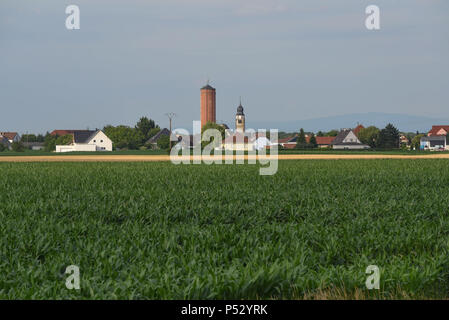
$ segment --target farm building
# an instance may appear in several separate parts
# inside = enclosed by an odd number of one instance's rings
[[[169,129],[165,128],[163,128],[163,129],[146,141],[145,145],[149,145],[155,147],[156,149],[158,140],[164,136],[170,136],[170,132]]]
[[[286,149],[292,149],[296,148],[297,142],[297,137],[299,136],[294,136],[294,137],[279,139],[279,145]],[[327,148],[331,146],[331,144],[335,137],[331,136],[326,136],[322,137],[320,136],[316,136],[316,141],[319,148]],[[310,143],[310,136],[306,135],[306,143]]]
[[[335,138],[334,136],[323,136],[325,137],[316,136],[316,141],[319,148],[326,148],[330,147],[332,143]],[[306,142],[309,143],[310,141],[310,137],[306,137]]]
[[[43,150],[44,148],[44,143],[40,142],[23,142],[24,147],[31,150],[36,151]]]
[[[55,130],[54,132],[58,131],[60,133],[68,132],[62,135],[71,134],[73,137],[72,143],[68,145],[56,145],[56,152],[63,152],[86,151],[112,151],[112,142],[106,135],[102,130],[91,131],[89,130]]]

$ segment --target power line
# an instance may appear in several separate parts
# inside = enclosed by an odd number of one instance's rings
[[[169,129],[170,133],[169,138],[169,147],[171,151],[171,147],[172,141],[171,142],[172,129],[172,120],[175,116],[176,118],[176,114],[172,112],[168,112],[170,113],[165,113],[165,114],[169,119]]]

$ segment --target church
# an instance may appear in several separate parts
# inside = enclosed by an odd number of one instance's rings
[[[246,120],[244,110],[241,99],[235,115],[235,125],[234,130],[227,130],[230,128],[225,124],[218,124],[226,128],[226,134],[225,138],[222,142],[222,149],[227,150],[250,151],[263,149],[270,144],[264,133],[263,135],[257,133],[253,134],[246,132]],[[208,80],[207,85],[201,88],[201,128],[208,122],[216,123],[216,89],[211,86]]]

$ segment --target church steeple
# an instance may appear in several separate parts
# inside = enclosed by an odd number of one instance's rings
[[[236,121],[235,123],[236,131],[242,132],[245,132],[245,119],[244,110],[241,101],[241,96],[240,98],[240,103],[238,107],[237,106]]]

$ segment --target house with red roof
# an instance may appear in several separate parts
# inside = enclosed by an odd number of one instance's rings
[[[357,127],[352,130],[355,135],[358,136],[358,135],[360,131],[360,130],[365,128],[363,125],[359,124],[358,123]]]
[[[279,139],[277,143],[285,149],[292,149],[296,148],[298,135],[297,136],[287,138]],[[335,137],[333,136],[316,136],[316,141],[319,148],[326,148],[330,147]],[[310,136],[306,134],[306,143],[310,143]]]
[[[82,131],[80,130],[53,130],[50,134],[50,135],[57,136],[61,136],[70,135],[68,134],[73,135],[75,131]]]
[[[20,141],[20,137],[18,133],[16,132],[0,132],[0,136],[5,138],[8,139],[9,143],[18,142]]]
[[[322,136],[316,136],[316,141],[319,148],[325,148],[330,147],[332,143],[335,138],[334,136],[326,136],[320,137]],[[310,137],[306,137],[306,142],[309,143],[310,143]]]
[[[431,130],[429,131],[427,135],[430,136],[440,136],[444,135],[444,136],[448,135],[449,131],[449,125],[433,125]]]

